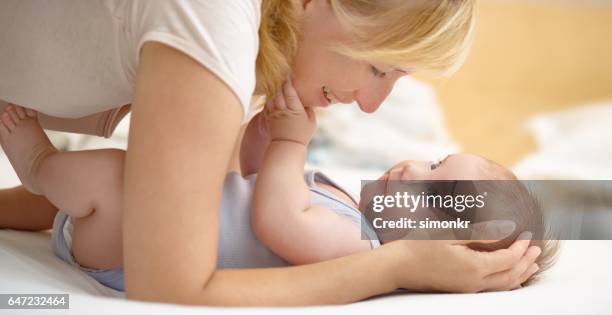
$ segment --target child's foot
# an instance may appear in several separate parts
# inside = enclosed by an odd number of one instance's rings
[[[37,185],[36,177],[38,169],[45,158],[57,152],[44,132],[38,121],[37,112],[14,105],[8,105],[0,115],[0,142],[3,149],[22,183],[27,190],[35,194],[40,194],[42,193]]]

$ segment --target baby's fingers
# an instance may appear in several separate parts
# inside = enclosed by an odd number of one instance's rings
[[[26,117],[26,113],[24,108],[20,106],[15,106],[15,110],[17,114],[20,119],[25,119]]]
[[[303,111],[304,107],[300,100],[296,90],[295,89],[292,83],[292,80],[289,78],[285,83],[283,86],[283,92],[285,97],[285,101],[288,108],[292,110],[299,111]]]
[[[303,107],[303,108],[306,112],[309,120],[314,124],[316,124],[316,114],[313,108],[311,107],[306,107],[308,108]]]
[[[8,105],[5,109],[5,110],[9,115],[15,124],[18,124],[21,120],[15,108],[16,107],[12,105]]]
[[[285,102],[285,98],[284,94],[281,89],[277,95],[274,100],[274,109],[279,110],[285,110],[287,107]]]
[[[265,122],[268,123],[274,116],[274,112],[276,111],[275,106],[274,100],[271,100],[267,102],[266,105],[264,112],[264,116],[263,117]]]

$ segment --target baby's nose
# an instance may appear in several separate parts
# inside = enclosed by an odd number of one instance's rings
[[[411,161],[406,164],[407,172],[408,172],[412,175],[413,179],[421,179],[421,177],[425,176],[430,170],[430,163],[423,161]]]

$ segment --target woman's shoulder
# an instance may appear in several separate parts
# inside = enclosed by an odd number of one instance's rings
[[[258,29],[258,24],[261,16],[261,0],[167,0],[161,1],[139,0],[132,0],[127,4],[133,19],[138,19],[143,23],[142,27],[153,25],[165,25],[167,28],[173,26],[167,24],[169,18],[172,23],[178,24],[187,23],[194,23],[206,25],[212,25],[209,21],[221,22],[218,28],[227,24],[221,21],[230,21],[226,23],[234,25],[234,28],[241,28],[241,25],[254,26]],[[256,23],[257,25],[247,25],[251,23]]]
[[[121,6],[118,14],[124,16],[127,28],[134,36],[141,37],[151,32],[165,32],[170,35],[177,34],[197,39],[207,39],[211,41],[222,39],[231,44],[235,37],[243,41],[248,37],[256,36],[261,18],[261,0],[167,0],[161,1],[135,0]]]
[[[256,61],[259,49],[258,31],[261,18],[261,0],[166,0],[162,1],[140,0],[131,0],[119,11],[123,14],[131,43],[133,59],[137,65],[140,51],[144,43],[152,41],[161,43],[183,52],[215,74],[235,93],[244,109],[245,121],[249,113],[251,98],[255,88],[256,78]]]

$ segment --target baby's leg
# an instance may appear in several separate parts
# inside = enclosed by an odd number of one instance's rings
[[[38,123],[36,113],[19,107],[8,106],[0,117],[0,138],[3,148],[25,187],[35,193],[42,194],[61,210],[74,219],[72,251],[77,261],[82,265],[87,267],[104,269],[120,267],[122,263],[121,226],[121,210],[123,167],[124,152],[120,150],[101,150],[70,152],[57,152]]]
[[[49,156],[38,170],[37,181],[46,197],[61,210],[73,218],[74,224],[72,247],[73,254],[78,263],[87,267],[103,269],[116,268],[122,266],[122,231],[121,208],[124,158],[125,152],[121,150],[107,149],[99,150],[68,152],[59,153]]]

